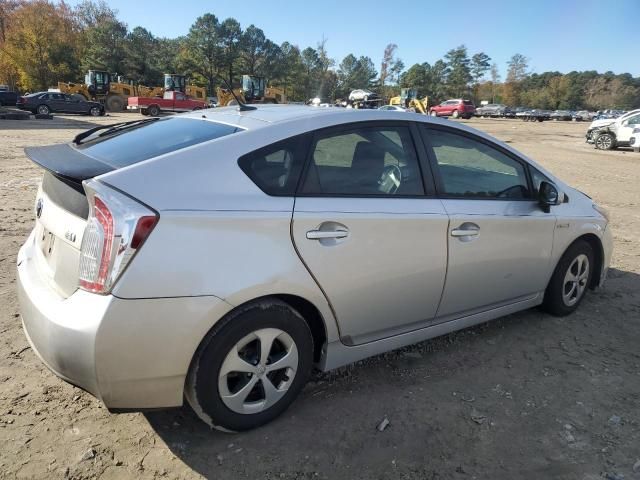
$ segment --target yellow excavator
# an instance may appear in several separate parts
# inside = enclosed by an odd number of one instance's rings
[[[400,96],[392,97],[389,102],[389,105],[396,105],[426,115],[428,112],[428,97],[425,96],[423,99],[419,99],[417,89],[411,88],[402,88]]]
[[[121,111],[126,108],[128,96],[153,97],[162,97],[165,91],[179,91],[193,98],[206,101],[206,88],[186,84],[186,76],[175,74],[164,74],[164,87],[150,87],[142,85],[135,85],[121,76],[113,75],[106,71],[94,70],[89,70],[85,76],[85,83],[58,82],[58,88],[62,93],[82,95],[85,99],[99,101],[105,104],[106,109],[110,111]]]
[[[217,90],[218,106],[237,105],[234,95],[243,103],[249,104],[254,103],[274,104],[287,102],[286,95],[283,89],[276,87],[267,87],[266,79],[263,77],[247,75],[242,75],[242,87],[234,89],[232,93],[229,89],[218,87]]]

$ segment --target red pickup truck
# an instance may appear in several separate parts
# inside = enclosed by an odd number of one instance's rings
[[[139,110],[144,115],[157,116],[162,112],[184,112],[207,108],[208,106],[205,101],[191,99],[183,93],[172,91],[164,92],[164,97],[140,97],[134,96],[128,98],[127,110]]]

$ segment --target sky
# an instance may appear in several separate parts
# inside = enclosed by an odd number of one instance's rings
[[[378,70],[385,46],[390,42],[398,45],[397,56],[402,59],[406,67],[427,61],[432,64],[449,50],[462,44],[467,45],[469,56],[482,50],[497,63],[504,78],[507,60],[516,52],[528,57],[531,72],[585,70],[610,71],[640,76],[640,57],[638,53],[638,36],[640,16],[640,0],[499,0],[377,1],[326,0],[315,2],[274,0],[245,2],[221,0],[202,1],[194,0],[167,1],[163,0],[106,0],[128,27],[143,26],[157,36],[174,37],[186,34],[197,17],[205,13],[214,13],[220,21],[230,16],[236,18],[244,29],[252,23],[262,29],[267,37],[278,44],[287,41],[302,48],[309,46],[315,47],[323,37],[327,39],[327,51],[338,63],[348,54],[370,56]],[[72,6],[81,0],[70,0]]]

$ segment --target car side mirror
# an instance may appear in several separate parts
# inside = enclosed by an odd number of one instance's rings
[[[561,196],[556,186],[551,183],[544,181],[542,181],[539,188],[538,195],[538,201],[541,208],[545,213],[549,213],[551,206],[559,205],[561,202]]]

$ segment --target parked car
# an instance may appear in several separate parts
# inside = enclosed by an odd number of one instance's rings
[[[349,97],[348,97],[350,101],[367,101],[370,99],[378,98],[378,95],[375,93],[365,89],[357,89],[350,92]]]
[[[557,110],[552,112],[551,112],[549,116],[550,119],[556,121],[570,121],[572,120],[573,112],[566,110]]]
[[[586,110],[582,110],[574,113],[572,117],[573,121],[590,121],[595,117],[595,113],[594,112],[590,112]]]
[[[34,114],[67,113],[76,113],[94,116],[105,115],[104,105],[98,102],[90,101],[85,100],[81,95],[72,95],[56,92],[38,92],[20,97],[17,100],[16,106],[20,109],[29,111]]]
[[[460,99],[452,99],[441,103],[441,104],[431,107],[429,111],[431,116],[451,116],[454,118],[469,118],[473,116],[475,112],[475,107],[472,101]]]
[[[509,110],[504,115],[508,118],[516,118],[523,112],[527,112],[531,110],[529,108],[520,106],[521,107],[509,108]]]
[[[472,128],[417,114],[398,115],[392,111],[259,105],[254,110],[238,112],[227,108],[100,126],[76,136],[71,144],[26,148],[26,155],[45,170],[35,203],[35,227],[17,255],[18,293],[24,331],[35,353],[54,373],[99,397],[111,412],[180,406],[185,396],[201,419],[216,428],[237,431],[259,426],[281,414],[301,391],[314,365],[323,372],[371,356],[538,305],[555,315],[568,315],[578,307],[588,289],[602,284],[612,255],[612,235],[606,212],[587,197],[505,143]]]
[[[5,90],[4,91],[0,90],[0,106],[15,106],[18,98],[18,94],[16,92]]]
[[[586,134],[586,139],[587,143],[593,143],[596,149],[607,150],[615,149],[619,147],[628,147],[633,130],[640,125],[640,108],[629,112],[617,118],[594,120],[590,125]]]
[[[379,110],[383,110],[401,112],[407,112],[407,109],[397,105],[385,105],[378,107]]]
[[[525,121],[536,121],[541,122],[547,120],[549,120],[551,116],[551,112],[547,110],[535,109],[526,110],[520,111],[515,114],[516,117]]]
[[[479,107],[477,107],[475,111],[475,115],[485,117],[485,116],[492,117],[504,117],[509,115],[511,109],[505,105],[501,104],[489,104]]]

